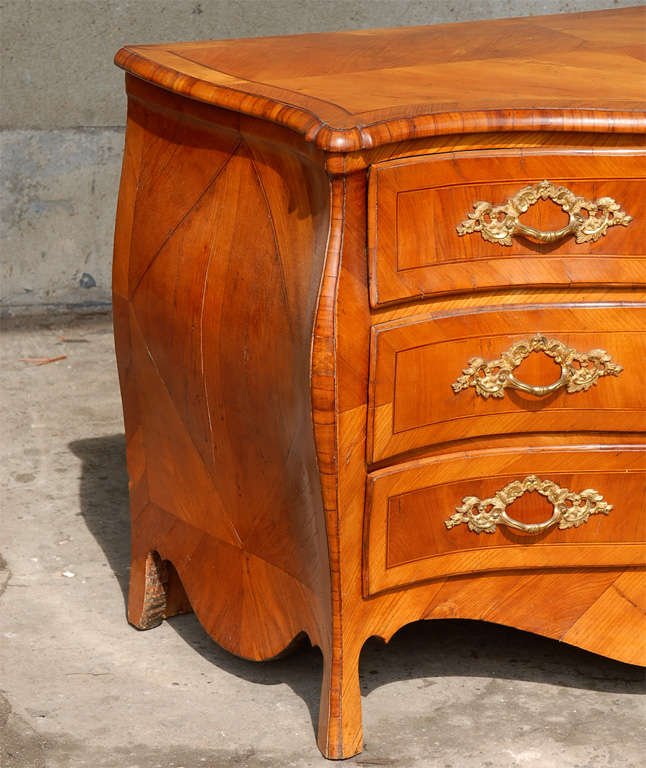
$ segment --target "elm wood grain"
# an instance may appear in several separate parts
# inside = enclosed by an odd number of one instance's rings
[[[331,216],[327,255],[313,337],[312,362],[312,407],[327,526],[332,587],[332,658],[324,664],[318,731],[318,746],[326,757],[337,759],[348,757],[361,751],[363,742],[358,664],[361,645],[348,644],[344,622],[354,603],[344,591],[342,573],[347,564],[343,559],[342,508],[340,500],[340,470],[343,460],[339,453],[338,426],[339,403],[345,399],[345,389],[338,386],[341,371],[347,371],[350,391],[355,397],[362,395],[351,387],[356,380],[354,365],[361,367],[368,362],[345,354],[340,347],[343,337],[338,334],[341,322],[355,318],[341,317],[342,307],[338,295],[340,273],[346,261],[355,260],[365,249],[365,229],[360,223],[365,215],[366,175],[359,173],[333,181],[331,188]],[[360,446],[363,441],[360,431],[354,442]],[[354,329],[360,333],[360,326]]]
[[[310,143],[305,142],[302,137],[281,125],[255,119],[231,111],[188,99],[161,89],[126,72],[125,79],[125,88],[130,103],[141,102],[147,111],[158,112],[163,115],[171,111],[178,114],[190,124],[206,124],[217,128],[218,132],[231,134],[234,138],[242,136],[251,140],[259,140],[263,142],[276,144],[319,165],[326,165],[326,153]]]
[[[643,42],[638,34],[646,22],[644,7],[575,14],[565,21],[561,15],[434,26],[253,39],[124,47],[117,53],[115,63],[136,76],[196,100],[287,126],[324,150],[346,152],[435,134],[524,130],[561,131],[640,132],[646,115],[643,90],[646,73]]]
[[[365,611],[361,596],[361,567],[351,568],[352,556],[360,565],[362,508],[358,519],[352,523],[352,504],[362,503],[365,474],[365,408],[355,408],[367,392],[367,345],[370,323],[367,298],[365,247],[365,177],[359,173],[333,185],[335,220],[328,246],[328,254],[319,303],[313,370],[324,374],[312,386],[321,398],[316,409],[320,467],[328,460],[328,475],[323,484],[327,495],[327,515],[329,531],[338,519],[338,509],[344,509],[343,526],[337,521],[346,559],[343,571],[336,565],[336,665],[326,664],[322,696],[320,745],[328,756],[346,756],[361,748],[361,717],[357,667],[361,645],[370,634],[391,635],[401,624],[429,615],[479,616],[472,604],[483,586],[459,589],[462,598],[443,599],[435,605],[426,591],[414,588],[393,601],[388,595]],[[212,611],[216,622],[203,621],[214,638],[220,637],[219,621],[226,621],[227,628],[242,631],[240,615],[233,610],[241,595],[239,586],[227,584],[235,599],[222,605],[209,606],[208,592],[199,581],[200,569],[192,576],[186,570],[183,577],[194,605],[203,593],[199,617]],[[136,564],[155,545],[165,558],[181,559],[182,553],[177,551],[177,534],[160,535],[159,512],[149,505],[140,519],[151,519],[132,548]],[[487,618],[538,631],[557,638],[568,623],[561,610],[557,618],[540,610],[518,617],[519,607],[495,611],[491,607]],[[578,574],[575,587],[570,574],[561,574],[554,587],[572,596],[565,617],[579,616],[597,599],[600,587],[594,574]],[[131,476],[139,477],[145,462],[141,448],[134,452],[129,441]],[[578,644],[596,651],[603,648],[603,638],[591,632]],[[212,557],[223,559],[224,555],[204,546],[199,555],[204,564]],[[445,306],[472,305],[472,297],[444,299]],[[283,616],[288,628],[283,635],[293,635],[300,629]],[[133,425],[133,447],[141,440],[141,427]],[[531,294],[507,296],[508,301],[526,301]],[[358,551],[353,555],[347,550],[359,533]],[[314,619],[307,633],[318,642]],[[125,271],[118,259],[114,273],[117,277]],[[141,126],[128,127],[136,139],[140,134]],[[129,359],[129,347],[120,347],[120,356]],[[536,574],[513,578],[523,584],[523,577],[535,581]],[[518,587],[521,597],[535,589]],[[510,581],[492,581],[507,590]],[[604,589],[612,580],[609,575],[602,580]],[[297,594],[291,596],[292,606],[300,602]],[[448,581],[445,586],[452,597],[454,589]],[[626,627],[634,635],[639,624]],[[273,631],[281,637],[281,629],[272,624]],[[254,632],[249,630],[248,644],[252,644]],[[333,375],[337,376],[340,386],[334,388]],[[630,299],[633,293],[624,291],[623,299]],[[337,436],[344,436],[345,442],[336,444]],[[175,521],[176,530],[183,527],[182,521]],[[119,226],[118,243],[124,237]],[[125,199],[131,190],[126,183]],[[362,346],[366,353],[356,357]],[[124,398],[127,414],[129,397]],[[131,167],[124,178],[131,178]],[[351,589],[356,578],[357,590]],[[114,305],[118,315],[119,300]],[[343,266],[339,276],[339,259]]]
[[[494,133],[475,133],[436,135],[379,145],[373,148],[342,154],[325,153],[325,164],[328,171],[333,174],[346,174],[356,172],[389,160],[399,160],[414,156],[420,157],[461,150],[484,150],[516,148],[542,148],[578,149],[595,147],[599,149],[606,147],[643,149],[646,145],[646,135],[636,134],[565,132],[548,133],[537,131],[502,131]]]
[[[371,339],[371,367],[368,424],[368,463],[373,463],[432,444],[478,436],[555,431],[595,431],[646,430],[646,398],[642,360],[646,359],[646,304],[634,303],[628,307],[615,304],[549,304],[503,308],[492,305],[472,311],[424,314],[372,327]],[[618,376],[601,376],[589,390],[569,393],[564,387],[542,398],[506,387],[503,398],[482,398],[472,386],[455,393],[451,387],[473,356],[495,361],[515,343],[531,339],[537,332],[584,353],[601,348],[610,354],[613,361],[624,368]],[[559,380],[562,368],[545,353],[534,352],[514,370],[517,379],[533,385],[547,385]]]
[[[401,321],[428,313],[451,314],[467,313],[490,306],[498,306],[502,308],[512,308],[516,306],[560,304],[568,304],[573,306],[579,304],[616,304],[628,307],[634,304],[643,303],[646,292],[643,287],[637,286],[618,288],[614,286],[574,286],[570,288],[542,288],[503,290],[492,290],[468,294],[446,295],[436,295],[420,300],[398,304],[389,305],[369,311],[372,325]]]
[[[310,325],[316,307],[328,225],[328,184],[324,174],[295,154],[276,152],[271,145],[254,144],[205,123],[196,124],[177,112],[148,109],[140,100],[131,99],[115,246],[114,286],[115,330],[126,426],[131,487],[133,567],[129,618],[135,625],[148,626],[151,614],[163,615],[150,552],[172,563],[202,624],[220,644],[238,654],[256,659],[276,656],[303,629],[325,649],[328,636],[330,588],[326,536],[309,409]],[[309,259],[293,258],[306,251]]]
[[[646,452],[634,446],[604,446],[603,450],[584,445],[513,453],[503,449],[455,454],[419,460],[369,474],[364,529],[364,587],[366,596],[428,579],[488,571],[646,565]],[[594,487],[613,508],[609,514],[594,514],[580,527],[562,530],[556,526],[538,534],[521,533],[500,524],[494,533],[475,533],[462,524],[448,530],[444,524],[466,497],[489,498],[509,483],[533,474],[575,492]],[[553,506],[536,492],[526,493],[509,506],[508,514],[526,524],[549,520]]]
[[[516,452],[527,451],[530,443],[532,449],[543,447],[551,448],[556,445],[585,445],[592,449],[596,449],[606,443],[614,445],[630,445],[641,444],[644,438],[643,430],[634,429],[628,432],[600,432],[590,431],[581,433],[569,431],[540,432],[505,434],[490,434],[478,437],[459,438],[411,450],[368,465],[368,472],[371,473],[397,465],[425,458],[431,455],[435,457],[456,453],[495,449],[504,449]]]
[[[615,632],[617,624],[626,622],[626,613],[633,614],[638,625],[646,611],[646,590],[644,590],[643,573],[629,570],[623,573],[599,596],[595,602],[572,626],[562,638],[564,642],[578,645],[586,632],[590,632],[591,623],[595,623],[596,629],[592,633],[601,631],[608,636],[604,644],[608,654],[615,658],[629,658],[637,651],[637,658],[643,658],[646,653],[646,633],[640,632],[635,637],[631,637],[622,632]]]
[[[440,292],[469,291],[500,287],[587,284],[646,284],[646,250],[643,225],[638,219],[646,192],[646,153],[627,149],[602,149],[596,148],[547,152],[543,149],[501,150],[436,155],[424,159],[416,157],[374,165],[370,172],[369,230],[371,302],[374,306]],[[486,201],[498,206],[525,188],[545,179],[562,186],[591,201],[610,196],[638,220],[611,228],[595,243],[578,244],[572,236],[551,245],[537,243],[515,236],[510,247],[487,242],[477,233],[459,236],[456,227],[466,219],[476,201]],[[556,203],[541,200],[522,215],[520,222],[543,231],[555,231],[568,224],[568,217]]]
[[[365,265],[365,255],[348,250],[344,255],[338,288],[339,322],[337,337],[337,359],[355,359],[355,365],[337,367],[339,402],[344,391],[348,393],[344,399],[346,408],[337,413],[339,464],[338,497],[341,516],[341,582],[345,603],[343,630],[346,646],[344,655],[356,659],[366,639],[374,635],[388,640],[401,626],[411,620],[453,617],[480,619],[509,625],[562,640],[582,616],[587,631],[570,635],[571,641],[588,650],[604,655],[609,647],[614,658],[633,664],[646,664],[646,649],[642,640],[646,630],[646,616],[615,591],[613,638],[608,638],[604,602],[601,598],[618,578],[634,569],[610,570],[604,569],[482,574],[476,580],[471,576],[447,578],[388,592],[361,601],[363,548],[361,529],[364,517],[365,465],[367,402],[351,395],[367,389],[367,366],[362,363],[368,358],[369,330],[358,331],[357,319],[367,304],[367,285],[362,297],[356,276]],[[344,716],[360,723],[360,711],[345,708]],[[644,572],[642,567],[635,577],[643,592]],[[518,438],[515,445],[526,448],[528,441]],[[570,435],[564,438],[574,443],[579,437]],[[546,435],[541,442],[550,445]],[[345,756],[352,755],[351,750],[346,748]],[[643,433],[635,436],[643,442]],[[459,297],[451,303],[460,304]]]
[[[370,312],[367,280],[366,221],[360,194],[347,198],[343,253],[337,287],[336,339],[337,445],[338,460],[337,495],[340,518],[340,573],[344,658],[355,661],[365,640],[374,635],[388,640],[402,625],[412,620],[450,617],[479,619],[505,624],[570,642],[597,653],[606,654],[629,663],[646,664],[646,614],[612,588],[626,574],[644,591],[644,567],[576,569],[482,573],[475,579],[469,575],[437,579],[367,597],[362,594],[365,553],[363,544],[364,502],[368,473],[366,464],[370,336],[372,324],[383,321],[395,321],[428,312],[448,313],[473,312],[476,307],[532,304],[537,300],[556,303],[610,301],[622,302],[626,308],[646,298],[644,288],[611,288],[607,286],[529,289],[525,288],[465,295],[437,296],[408,305],[392,305]],[[592,452],[606,444],[634,442],[644,446],[644,430],[628,435],[579,434],[494,436],[460,441],[460,450],[491,448],[492,442],[519,455],[533,446],[584,445]],[[353,735],[360,724],[359,699],[351,709],[346,705],[342,716],[349,722],[342,730]],[[607,638],[606,601],[612,601],[613,639]],[[340,746],[345,756],[352,755],[352,738]],[[437,447],[438,452],[446,453],[457,450],[450,443]],[[358,186],[364,175],[357,173],[348,177]],[[579,621],[585,631],[568,634]],[[344,674],[356,674],[349,663]],[[536,144],[551,143],[538,136]],[[518,136],[519,143],[528,138]]]
[[[356,675],[356,665],[362,641],[349,649],[343,648],[343,663],[338,663],[336,667],[339,671],[336,690],[332,682],[332,675],[329,674],[323,688],[323,692],[326,702],[330,700],[330,694],[334,689],[336,693],[336,709],[330,708],[331,717],[323,717],[322,722],[325,726],[324,739],[320,742],[322,746],[330,755],[351,752],[357,749],[360,742],[358,727],[360,720],[360,700],[358,692],[358,679]],[[330,258],[326,272],[326,280],[325,285],[331,288],[324,288],[322,293],[323,297],[319,306],[319,316],[321,331],[325,325],[331,321],[331,317],[324,318],[325,307],[332,301],[333,290],[336,285],[338,267],[332,257],[338,247],[342,236],[338,224],[334,236],[330,241],[329,252]],[[353,293],[360,293],[361,262],[363,251],[362,238],[363,230],[359,229],[359,233],[344,233],[344,244],[347,267],[359,267],[352,275],[350,286]],[[361,176],[355,176],[350,179],[350,190],[356,192],[348,201],[344,200],[345,206],[351,211],[358,211],[360,202],[363,198],[363,180]],[[327,737],[330,722],[335,727],[348,734],[343,741],[343,733],[336,742],[331,741],[332,747],[327,747]],[[340,216],[344,206],[340,201],[344,192],[343,185],[337,184],[337,221],[340,221]],[[165,551],[158,535],[158,548],[166,555],[173,554],[177,559],[177,554],[173,553],[171,541],[175,541],[176,535],[165,536],[167,542],[166,546],[171,546],[170,551]],[[228,617],[228,610],[225,606],[214,612],[218,622]],[[142,537],[142,551],[146,550],[155,540],[155,536],[149,535],[149,538]],[[350,360],[353,366],[358,365],[358,361],[353,361],[352,356],[346,354],[347,361],[338,357],[340,367],[347,366]],[[355,386],[345,391],[344,400],[347,401],[352,392],[356,393],[361,391],[360,387]],[[218,552],[202,549],[202,558],[206,561],[209,554],[213,557],[218,557]],[[217,637],[218,624],[210,625],[205,621],[212,634]],[[410,619],[404,617],[405,613],[394,613],[403,624]],[[151,527],[157,529],[160,523],[153,517],[151,521]],[[199,584],[195,584],[189,591],[193,590],[199,594]],[[328,353],[329,351],[329,336],[321,332],[321,338],[328,338]],[[326,360],[325,350],[320,356],[322,361]],[[505,615],[502,613],[497,616],[501,620],[505,620]],[[293,626],[290,633],[296,633],[298,627]],[[347,461],[352,452],[348,451],[345,455]],[[329,412],[330,404],[328,391],[327,407]],[[239,591],[233,590],[234,597],[239,596]],[[203,615],[206,609],[201,609],[198,615]],[[332,444],[331,456],[336,455]],[[239,621],[239,616],[234,613],[233,617]],[[594,638],[588,638],[586,642],[593,642]],[[457,615],[459,609],[455,608],[453,612]],[[323,457],[323,452],[319,449],[319,455]],[[350,260],[350,255],[354,256],[354,261]],[[325,393],[325,388],[321,386],[321,391]],[[344,368],[345,375],[350,371]],[[355,434],[354,442],[356,447],[357,443]],[[439,613],[446,612],[443,607]],[[183,577],[188,581],[188,574]],[[362,266],[365,270],[365,259]],[[515,622],[524,626],[521,621]],[[326,365],[330,366],[330,359]],[[230,619],[229,624],[234,624]],[[327,712],[322,707],[322,712]],[[464,611],[466,616],[468,611]]]
[[[172,94],[126,73],[126,90],[131,101],[138,100],[145,102],[147,109],[172,110],[191,120],[215,124],[222,131],[229,130],[247,137],[278,144],[323,166],[331,176],[344,175],[365,169],[384,160],[439,153],[447,151],[517,147],[558,147],[563,148],[602,147],[643,149],[646,144],[646,136],[642,134],[601,133],[546,133],[538,131],[529,132],[474,133],[431,136],[419,139],[386,144],[352,153],[342,154],[326,152],[279,124],[254,119],[247,116]]]
[[[358,663],[363,642],[373,634],[387,638],[409,621],[450,616],[493,621],[536,632],[632,663],[646,663],[646,619],[634,594],[644,586],[644,568],[617,566],[487,572],[433,579],[369,596],[363,595],[365,501],[370,335],[372,326],[428,313],[471,314],[503,306],[522,312],[527,305],[607,302],[630,312],[646,299],[643,286],[550,285],[433,296],[371,310],[368,293],[366,166],[377,160],[482,149],[613,147],[639,151],[646,120],[635,113],[619,125],[605,112],[574,109],[568,94],[554,110],[463,113],[468,97],[456,89],[456,113],[426,113],[426,75],[416,80],[419,90],[403,120],[336,137],[332,148],[322,126],[316,137],[299,133],[298,121],[314,119],[291,100],[273,103],[227,85],[212,86],[149,62],[127,79],[130,109],[115,244],[115,329],[126,426],[133,526],[133,557],[129,615],[134,624],[145,628],[191,604],[209,634],[226,648],[253,660],[274,657],[305,631],[324,657],[318,742],[325,756],[348,757],[361,749],[362,734]],[[542,432],[464,437],[409,451],[399,457],[421,462],[495,449],[529,464],[530,455],[555,449],[601,454],[610,445],[624,456],[632,445],[644,446],[644,432],[634,423],[630,432]],[[253,67],[270,67],[280,61],[266,40]],[[624,46],[633,19],[614,40]],[[448,129],[462,132],[450,138],[427,134]],[[592,468],[599,477],[605,476],[603,461]],[[398,31],[387,48],[402,46]],[[379,471],[398,471],[384,461]],[[550,37],[541,33],[543,49]]]

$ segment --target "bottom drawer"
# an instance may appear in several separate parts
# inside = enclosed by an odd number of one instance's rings
[[[426,580],[486,571],[646,565],[646,446],[579,446],[511,452],[504,449],[428,458],[380,470],[369,474],[364,525],[364,593],[368,595]]]

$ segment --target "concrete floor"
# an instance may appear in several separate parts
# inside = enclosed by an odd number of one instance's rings
[[[0,765],[4,768],[248,768],[325,766],[314,744],[322,658],[316,649],[304,649],[281,661],[257,664],[236,659],[211,642],[192,615],[175,618],[146,633],[128,626],[123,612],[128,576],[128,518],[123,429],[109,318],[99,316],[17,325],[4,331],[0,375],[5,432],[1,450],[7,488],[3,495],[0,552]],[[540,768],[638,768],[646,755],[644,677],[642,670],[512,629],[469,622],[441,621],[409,625],[387,645],[369,641],[361,658],[365,751],[347,764],[367,766],[466,768],[529,766]],[[22,357],[53,357],[63,354],[67,359],[41,366],[18,361]]]

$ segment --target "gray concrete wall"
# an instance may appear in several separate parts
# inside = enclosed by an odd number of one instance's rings
[[[4,314],[86,307],[106,307],[109,301],[112,233],[121,157],[125,108],[122,73],[112,65],[113,55],[122,44],[327,31],[339,29],[397,26],[597,9],[640,4],[643,0],[296,0],[42,0],[6,0],[0,4],[0,47],[2,62],[0,129],[0,219],[2,223],[2,252],[0,256],[0,312]]]

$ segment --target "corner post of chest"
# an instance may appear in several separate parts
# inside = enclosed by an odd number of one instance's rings
[[[341,644],[336,644],[324,656],[324,663],[318,727],[318,747],[327,759],[342,759],[351,757],[361,751],[363,743],[362,730],[362,714],[359,677],[359,652],[352,652]]]

